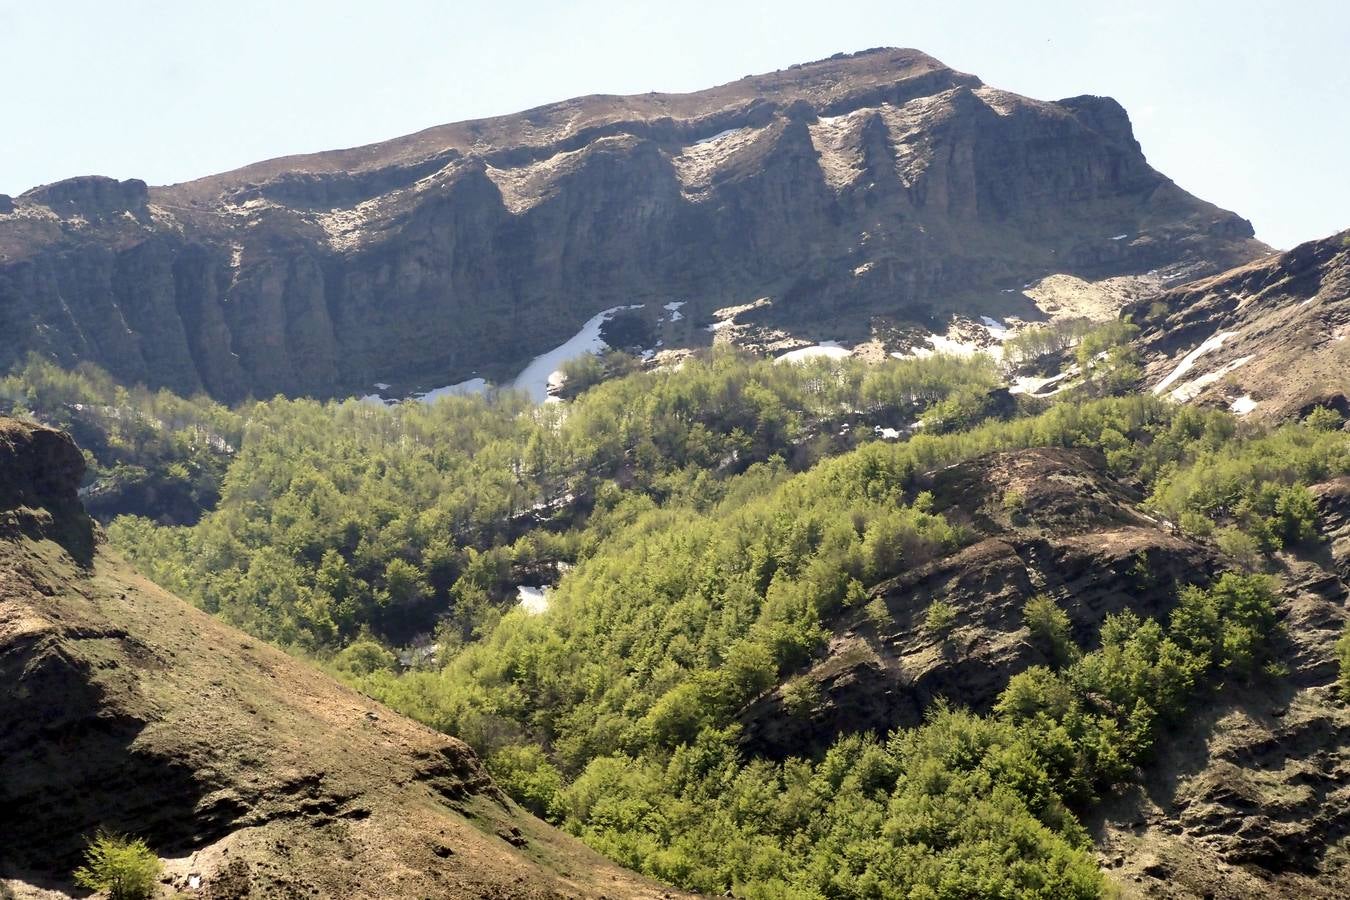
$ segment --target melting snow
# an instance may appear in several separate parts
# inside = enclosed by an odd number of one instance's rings
[[[541,614],[547,611],[549,607],[549,602],[547,594],[547,589],[535,586],[519,585],[517,589],[519,600],[519,607],[529,614]]]
[[[1186,402],[1196,397],[1205,388],[1218,381],[1224,376],[1233,371],[1250,360],[1252,356],[1247,356],[1232,361],[1215,371],[1200,376],[1173,390],[1170,395],[1175,400],[1179,402]]]
[[[859,277],[865,274],[873,268],[875,264],[871,261],[868,261],[853,269],[852,273],[854,277]]]
[[[1220,348],[1224,341],[1236,334],[1236,332],[1221,332],[1212,336],[1190,352],[1184,357],[1173,371],[1153,388],[1153,394],[1160,395],[1183,375],[1192,368],[1197,359],[1203,355]]]
[[[513,388],[526,391],[536,403],[558,401],[549,394],[550,386],[556,387],[562,384],[561,366],[567,362],[590,353],[597,353],[609,347],[601,337],[601,326],[620,310],[637,309],[642,305],[630,306],[617,306],[603,311],[589,319],[575,335],[563,344],[546,353],[534,358],[512,383]]]
[[[837,359],[851,356],[851,350],[843,347],[836,341],[824,341],[816,345],[795,349],[781,355],[774,360],[775,364],[784,362],[799,363],[813,358],[822,357]]]
[[[1033,396],[1049,396],[1062,390],[1064,385],[1047,394],[1040,393],[1043,389],[1068,377],[1072,372],[1066,371],[1050,377],[1023,376],[1016,378],[1013,385],[1009,389],[1010,394],[1027,394]]]
[[[466,396],[484,393],[487,388],[487,382],[482,377],[475,377],[462,382],[437,388],[414,396],[421,402],[429,404],[443,397],[450,396]]]
[[[1011,336],[1011,332],[1006,324],[996,319],[982,315],[981,318],[983,324],[993,338],[1000,341],[1005,341]]]
[[[683,314],[679,311],[681,307],[685,305],[687,301],[677,301],[665,304],[663,308],[671,313],[670,321],[675,322],[683,319]]]
[[[392,386],[388,383],[376,382],[373,386],[378,389],[382,391],[387,390]]]
[[[1256,408],[1257,404],[1250,395],[1244,395],[1231,402],[1230,406],[1230,410],[1236,414],[1241,415],[1245,415],[1251,412]]]
[[[1126,239],[1128,237],[1128,233],[1123,233],[1111,237],[1110,240],[1114,241],[1118,241]]]

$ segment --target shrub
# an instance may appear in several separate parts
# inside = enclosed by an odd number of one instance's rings
[[[942,600],[933,600],[926,610],[923,628],[930,634],[938,637],[945,638],[955,625],[956,611],[952,605]]]
[[[1256,540],[1236,527],[1229,527],[1219,528],[1215,534],[1215,541],[1222,552],[1249,571],[1258,567],[1261,559],[1260,548]]]
[[[818,683],[808,675],[802,675],[791,679],[785,683],[782,689],[783,700],[786,708],[791,715],[799,717],[808,717],[820,703],[821,697]]]
[[[94,891],[107,891],[110,900],[143,900],[152,896],[163,871],[160,860],[141,839],[134,839],[100,830],[91,842],[85,854],[85,865],[74,871],[74,880],[79,885]]]
[[[1029,600],[1024,607],[1024,619],[1034,642],[1059,666],[1073,661],[1079,650],[1072,640],[1070,618],[1049,596],[1037,595]]]
[[[1343,421],[1341,415],[1332,408],[1321,406],[1317,406],[1303,420],[1304,425],[1317,431],[1333,431],[1338,430],[1342,427]]]
[[[354,642],[335,656],[334,665],[342,671],[357,676],[368,675],[378,671],[392,670],[396,661],[395,655],[376,641],[369,638],[363,638]]]
[[[883,597],[878,596],[869,601],[864,608],[865,615],[872,624],[879,629],[889,626],[894,622]]]
[[[563,786],[561,772],[547,759],[541,747],[523,744],[505,747],[488,757],[487,768],[500,787],[509,795],[536,816],[547,818],[556,813],[556,796]]]

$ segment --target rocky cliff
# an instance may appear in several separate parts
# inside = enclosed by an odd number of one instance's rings
[[[65,896],[86,836],[103,827],[143,837],[166,861],[165,895],[211,897],[668,897],[674,894],[628,874],[518,809],[499,791],[466,745],[391,713],[283,653],[242,634],[133,575],[113,554],[70,539],[71,532],[92,533],[75,494],[83,459],[70,440],[56,431],[0,420],[0,706],[0,896]]]
[[[187,184],[150,188],[138,181],[78,178],[0,199],[0,334],[0,369],[29,351],[101,364],[118,378],[231,400],[280,392],[323,396],[365,391],[378,381],[402,389],[451,383],[476,373],[502,380],[605,308],[641,303],[654,320],[665,303],[686,301],[682,324],[665,332],[667,346],[704,344],[711,311],[767,298],[756,316],[789,334],[866,338],[874,315],[936,323],[952,310],[1036,315],[1018,287],[1053,272],[1093,278],[1163,269],[1197,275],[1247,261],[1263,251],[1246,221],[1188,194],[1148,165],[1120,105],[1095,96],[1044,103],[998,90],[916,51],[886,49],[833,58],[687,95],[591,96],[493,119],[442,126],[396,140],[349,150],[275,160]]]

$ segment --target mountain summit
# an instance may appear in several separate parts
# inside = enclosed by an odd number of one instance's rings
[[[0,330],[14,338],[0,347],[0,369],[33,350],[62,362],[95,361],[119,379],[234,400],[249,396],[362,393],[378,382],[409,390],[483,375],[501,381],[605,309],[636,305],[667,346],[707,345],[712,312],[758,302],[755,319],[786,338],[867,338],[879,320],[941,324],[954,312],[1039,315],[1020,287],[1056,272],[1088,279],[1149,273],[1199,277],[1266,253],[1245,220],[1188,194],[1148,165],[1120,104],[1097,96],[1042,102],[1000,90],[912,49],[879,49],[796,66],[687,95],[586,96],[513,115],[447,125],[366,147],[278,159],[167,188],[95,177],[76,178],[0,199]],[[687,303],[680,317],[659,317],[666,303]]]

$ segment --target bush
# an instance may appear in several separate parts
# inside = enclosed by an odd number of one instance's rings
[[[933,600],[926,611],[923,628],[931,635],[943,638],[947,636],[955,625],[956,611],[952,605],[942,600]]]
[[[1215,541],[1222,552],[1249,571],[1258,567],[1261,560],[1260,548],[1256,540],[1239,529],[1231,526],[1219,529],[1215,534]]]
[[[893,619],[883,598],[878,596],[869,601],[864,608],[865,615],[872,624],[879,629],[888,627],[893,624]]]
[[[488,757],[487,768],[500,787],[521,805],[540,818],[548,818],[555,813],[556,798],[563,785],[561,773],[547,758],[541,748],[531,745],[516,745],[505,747]]]
[[[342,671],[357,676],[368,675],[378,671],[392,670],[396,661],[395,655],[377,642],[368,638],[362,638],[354,642],[334,657],[334,665]]]
[[[1049,596],[1037,595],[1029,600],[1024,607],[1024,619],[1034,641],[1057,666],[1069,663],[1078,655],[1078,649],[1072,640],[1070,618]]]
[[[74,880],[79,885],[94,891],[107,891],[110,900],[143,900],[152,896],[163,871],[163,867],[159,859],[142,840],[100,831],[91,842],[85,854],[85,865],[74,872]]]
[[[1343,424],[1343,419],[1339,413],[1329,407],[1317,406],[1303,419],[1303,424],[1310,428],[1320,431],[1332,431],[1339,430]]]

